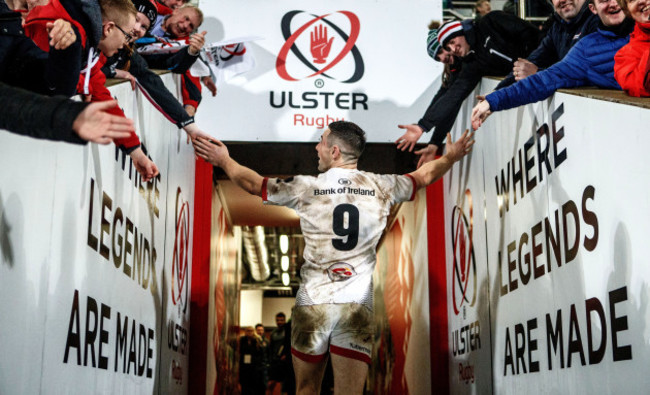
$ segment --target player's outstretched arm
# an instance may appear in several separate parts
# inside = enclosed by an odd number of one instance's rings
[[[197,155],[213,165],[222,168],[230,179],[247,192],[253,195],[262,196],[262,191],[263,177],[251,169],[241,165],[229,156],[228,148],[221,141],[214,139],[207,139],[201,136],[193,140],[194,147]]]
[[[441,178],[453,165],[457,161],[470,152],[475,141],[473,140],[474,132],[470,133],[467,129],[456,142],[451,143],[451,134],[447,133],[446,153],[441,157],[433,161],[426,163],[410,174],[415,180],[418,188],[425,187]]]

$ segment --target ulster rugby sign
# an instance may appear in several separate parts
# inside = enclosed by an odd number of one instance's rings
[[[319,135],[318,129],[335,120],[348,120],[359,123],[366,131],[370,142],[393,142],[401,133],[396,124],[415,122],[421,117],[438,87],[441,66],[427,56],[425,48],[427,25],[431,19],[440,19],[440,5],[427,1],[402,2],[398,1],[278,1],[270,2],[255,0],[245,2],[230,0],[201,5],[207,16],[204,28],[210,33],[223,31],[223,36],[207,37],[210,42],[241,36],[254,36],[263,38],[246,44],[246,48],[255,56],[255,68],[221,85],[217,98],[205,97],[197,114],[199,124],[214,125],[213,134],[223,140],[276,141],[316,141]],[[245,16],[246,24],[240,21]]]

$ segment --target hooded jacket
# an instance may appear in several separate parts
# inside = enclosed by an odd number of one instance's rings
[[[621,89],[619,85],[614,78],[614,54],[629,41],[629,34],[633,27],[632,20],[625,19],[623,23],[614,27],[606,27],[600,23],[597,32],[588,35],[578,42],[569,52],[564,59],[547,69],[532,75],[506,88],[493,92],[486,96],[491,111],[500,111],[539,101],[549,97],[558,89],[594,85],[600,88],[611,89]]]
[[[556,12],[553,15],[554,22],[542,40],[540,44],[529,56],[527,60],[534,64],[540,69],[544,69],[549,67],[564,58],[570,49],[582,38],[591,33],[595,32],[598,26],[599,19],[597,15],[591,12],[588,6],[588,1],[585,2],[576,17],[567,22],[561,18]],[[500,82],[494,90],[497,90],[510,85],[516,82],[514,75],[511,70],[509,75]]]
[[[621,48],[614,57],[614,77],[621,87],[628,95],[636,97],[646,97],[650,96],[650,63],[650,23],[642,24],[636,23],[633,33],[631,33],[629,43]]]
[[[445,136],[450,130],[465,98],[473,91],[483,76],[505,76],[511,71],[515,60],[526,57],[539,43],[539,30],[531,24],[513,15],[500,11],[493,11],[477,21],[471,20],[462,21],[463,32],[470,47],[470,52],[462,59],[463,63],[461,72],[456,80],[449,88],[443,97],[439,99],[436,110],[429,118],[421,120],[419,124],[425,127],[425,132],[436,127],[429,143],[439,146],[443,143]]]

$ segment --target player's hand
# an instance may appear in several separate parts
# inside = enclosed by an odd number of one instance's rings
[[[129,72],[124,70],[118,69],[116,71],[116,78],[126,79],[130,81],[132,87],[132,91],[136,89],[136,78]]]
[[[477,130],[487,118],[491,113],[489,101],[485,100],[480,102],[473,108],[471,118],[471,122],[473,130]]]
[[[446,151],[445,156],[453,162],[455,162],[459,160],[470,152],[475,142],[473,138],[474,132],[469,132],[468,128],[456,141],[452,143],[450,133],[447,134]]]
[[[203,159],[215,166],[221,167],[229,158],[229,153],[227,147],[221,141],[214,139],[208,139],[201,137],[197,137],[193,142],[196,154]]]
[[[127,118],[110,114],[104,111],[117,106],[117,101],[112,101],[108,101],[93,103],[87,106],[76,118],[73,123],[72,129],[84,140],[101,144],[107,144],[116,139],[129,137],[130,133],[133,129],[133,121]]]
[[[409,125],[398,125],[398,128],[407,130],[404,134],[395,141],[397,145],[397,149],[404,151],[408,149],[409,152],[412,152],[417,142],[423,133],[422,129],[419,125],[415,124],[411,124]]]
[[[217,93],[217,87],[213,79],[209,76],[200,77],[202,82],[208,89],[212,94],[213,97],[215,97]]]
[[[421,155],[416,168],[420,168],[424,164],[431,161],[435,160],[435,157],[438,150],[438,146],[433,144],[428,144],[427,147],[421,149],[414,152],[417,155]]]
[[[137,171],[142,176],[142,181],[147,182],[159,174],[158,169],[154,162],[149,159],[144,153],[140,147],[136,149],[129,154]]]
[[[537,73],[538,69],[536,65],[525,59],[519,58],[514,62],[513,73],[516,81],[518,81],[536,73]]]
[[[48,32],[50,39],[49,45],[53,47],[57,50],[62,50],[67,48],[75,42],[77,38],[69,22],[62,19],[58,19],[53,22],[46,23],[46,28]]]
[[[205,36],[207,33],[207,31],[203,31],[200,33],[196,33],[191,35],[189,41],[189,47],[188,52],[194,56],[198,55],[200,51],[203,47],[205,43]]]

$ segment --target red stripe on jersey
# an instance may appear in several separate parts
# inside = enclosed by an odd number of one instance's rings
[[[291,351],[293,355],[302,360],[306,362],[313,363],[317,363],[323,361],[327,354],[315,355],[306,354],[296,350],[296,349],[292,348]]]
[[[330,345],[330,353],[339,355],[344,357],[361,361],[370,364],[371,360],[367,354],[353,350],[340,347],[334,345]]]
[[[262,188],[261,192],[263,201],[267,201],[268,199],[267,187],[268,181],[268,177],[264,177],[263,179]]]
[[[412,193],[410,197],[409,201],[413,201],[414,200],[417,189],[417,184],[415,178],[410,174],[404,174],[411,180],[412,184],[412,189],[413,187]]]

